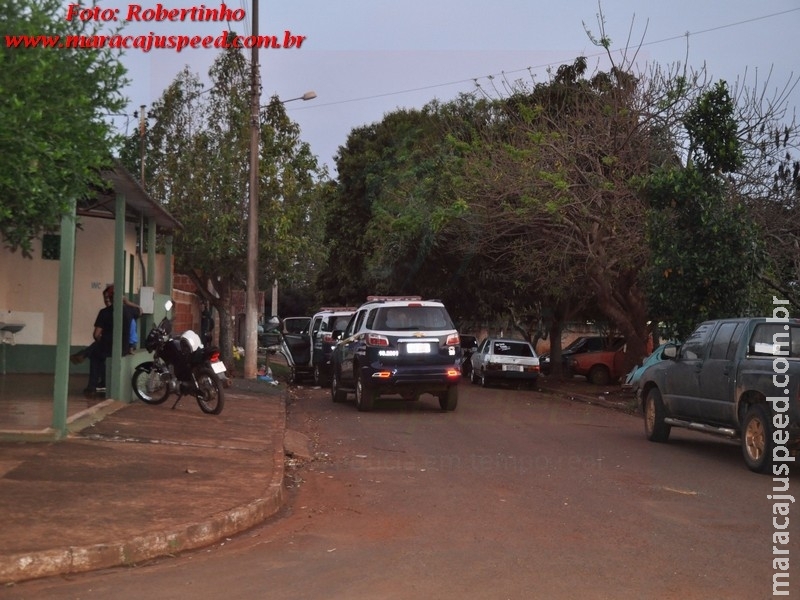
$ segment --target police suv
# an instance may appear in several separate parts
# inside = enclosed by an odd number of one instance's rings
[[[416,400],[424,393],[436,395],[442,410],[453,411],[457,407],[460,375],[461,347],[458,333],[444,305],[438,300],[422,300],[419,296],[401,297],[370,296],[356,311],[343,331],[335,331],[333,335],[338,341],[331,358],[331,392],[334,403],[345,401],[348,392],[355,393],[356,407],[362,411],[371,410],[377,397],[385,395],[399,395],[406,400]]]

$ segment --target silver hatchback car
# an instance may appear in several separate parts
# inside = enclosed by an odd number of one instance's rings
[[[530,343],[524,340],[501,338],[485,338],[470,358],[472,367],[470,377],[472,383],[486,386],[494,382],[525,383],[532,387],[538,379],[540,370],[539,359]]]

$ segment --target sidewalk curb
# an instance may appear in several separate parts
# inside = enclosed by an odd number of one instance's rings
[[[620,402],[611,401],[602,397],[602,394],[594,395],[589,395],[581,393],[562,390],[557,390],[543,386],[538,391],[567,400],[580,403],[599,406],[627,414],[634,415],[638,414],[636,410],[631,408],[631,404],[634,400],[634,398]]]
[[[66,422],[66,434],[50,427],[39,430],[10,430],[0,429],[0,441],[39,442],[57,442],[101,420],[106,416],[126,407],[127,403],[111,399],[107,399],[68,418]]]
[[[279,511],[284,503],[284,447],[286,399],[282,393],[281,398],[284,416],[272,438],[274,467],[272,478],[262,496],[237,507],[211,515],[205,521],[179,525],[169,529],[144,533],[129,539],[91,545],[7,555],[0,564],[0,584],[11,584],[27,580],[122,566],[131,566],[141,562],[211,545],[227,537],[240,533],[261,523]]]

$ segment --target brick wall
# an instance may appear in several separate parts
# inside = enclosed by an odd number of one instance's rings
[[[188,328],[200,334],[200,322],[202,307],[202,300],[194,283],[187,275],[175,274],[173,280],[173,299],[176,305],[174,310],[173,331],[180,334]],[[244,322],[246,294],[244,290],[233,290],[231,298],[231,314],[233,319],[234,335],[234,341],[239,345],[244,345]],[[263,318],[262,310],[264,305],[266,292],[260,291],[257,297],[259,320]],[[216,323],[213,334],[216,341],[219,330],[219,323]]]
[[[199,332],[200,323],[199,312],[199,299],[195,294],[177,289],[173,289],[173,299],[175,303],[175,308],[173,311],[173,333],[181,333],[189,329]]]

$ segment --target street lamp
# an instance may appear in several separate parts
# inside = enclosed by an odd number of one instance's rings
[[[313,99],[317,97],[316,93],[313,91],[308,91],[302,95],[302,96],[282,101],[280,103],[285,104],[292,101],[299,100],[307,101]]]
[[[245,303],[245,346],[244,379],[255,379],[257,372],[258,279],[258,214],[259,176],[260,96],[260,83],[258,69],[258,55],[257,46],[254,46],[252,53],[251,121],[249,195],[248,219],[247,276]],[[284,101],[283,104],[296,100],[310,100],[316,98],[315,91],[308,91],[301,96]],[[257,36],[257,0],[253,0],[253,36]],[[273,306],[275,306],[277,295],[277,279],[273,287]]]

